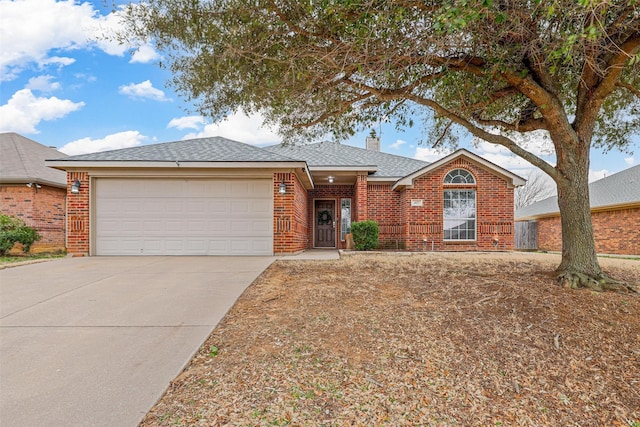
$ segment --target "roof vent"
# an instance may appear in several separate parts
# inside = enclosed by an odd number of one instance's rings
[[[380,137],[369,136],[367,137],[366,138],[366,149],[369,150],[376,151],[380,152]]]

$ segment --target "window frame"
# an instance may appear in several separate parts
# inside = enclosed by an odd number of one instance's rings
[[[477,192],[476,187],[477,181],[473,173],[464,168],[456,168],[449,171],[443,178],[443,208],[442,212],[443,224],[443,241],[448,242],[477,242],[478,230]],[[473,206],[472,216],[447,216],[447,200],[451,206],[456,200],[459,205],[459,212],[470,209],[471,201]],[[463,229],[454,230],[461,225],[447,228],[447,222],[457,222],[465,226]],[[462,177],[466,182],[453,182],[457,177]],[[468,225],[471,221],[473,225],[471,229]],[[455,233],[457,234],[456,238],[450,237]],[[460,238],[460,234],[464,234],[465,238]],[[464,193],[464,197],[460,197]]]
[[[346,234],[350,233],[351,226],[352,206],[352,198],[340,198],[340,239],[342,242],[346,241]],[[347,216],[343,215],[343,209],[345,208],[344,203],[348,202],[349,213]]]
[[[456,168],[449,171],[445,176],[443,180],[444,185],[471,185],[476,186],[476,181],[475,176],[471,172],[466,169],[462,168]],[[465,172],[466,174],[465,178],[465,182],[452,182],[456,177],[460,177],[464,176],[459,172]],[[452,181],[446,181],[449,177]],[[457,175],[453,175],[456,171]],[[471,181],[467,180],[471,177]]]

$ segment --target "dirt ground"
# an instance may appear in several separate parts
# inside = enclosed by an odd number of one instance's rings
[[[277,261],[250,286],[185,369],[143,421],[141,426],[170,425],[244,426],[265,425],[328,426],[640,426],[640,298],[639,294],[599,293],[587,290],[569,290],[556,286],[551,273],[560,261],[557,255],[514,253],[443,254],[432,253],[408,256],[361,254],[346,256],[337,261]],[[640,286],[640,260],[603,258],[600,265],[612,276]]]

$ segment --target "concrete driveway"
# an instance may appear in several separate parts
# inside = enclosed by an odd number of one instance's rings
[[[276,258],[270,257],[93,257],[66,259],[0,270],[0,426],[135,426],[160,396],[244,290]]]

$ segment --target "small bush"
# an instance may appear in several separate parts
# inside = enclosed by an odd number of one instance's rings
[[[41,239],[41,237],[35,229],[29,226],[22,220],[18,218],[0,213],[0,256],[4,255],[14,247],[15,243],[20,243],[22,246],[23,252],[28,253],[33,243]]]
[[[368,221],[355,222],[351,224],[351,232],[356,250],[371,250],[377,248],[378,244],[378,236],[379,234],[378,225],[375,221],[367,220]]]

